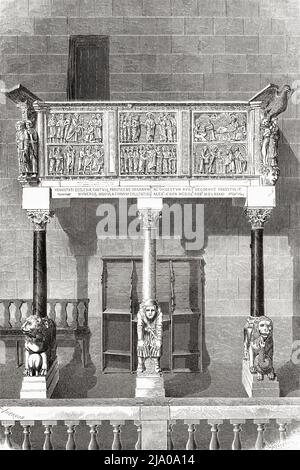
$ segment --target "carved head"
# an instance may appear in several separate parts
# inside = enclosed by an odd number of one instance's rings
[[[33,122],[31,120],[27,120],[25,123],[26,128],[29,129],[33,128]]]
[[[265,341],[268,337],[272,336],[273,330],[273,323],[271,319],[269,317],[265,316],[260,316],[262,317],[256,317],[253,324],[253,333],[254,337],[262,337]]]
[[[268,168],[265,179],[266,179],[266,183],[270,185],[275,185],[279,177],[280,171],[278,167],[272,167]]]
[[[149,321],[153,321],[154,320],[158,313],[158,305],[156,301],[149,299],[143,303],[144,312],[146,317]]]

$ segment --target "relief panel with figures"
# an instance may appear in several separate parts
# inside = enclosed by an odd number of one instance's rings
[[[193,175],[197,176],[206,175],[240,175],[249,173],[249,167],[247,143],[247,114],[242,112],[216,112],[206,113],[194,112],[193,117]]]
[[[47,124],[48,172],[48,176],[95,175],[104,175],[104,155],[103,136],[103,113],[97,113],[93,114],[89,113],[84,114],[74,113],[54,113],[49,115]]]
[[[178,150],[177,145],[178,125],[177,112],[150,112],[120,112],[119,117],[119,154],[120,176],[168,176],[177,175],[177,156]]]

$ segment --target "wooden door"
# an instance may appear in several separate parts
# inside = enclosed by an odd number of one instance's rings
[[[110,100],[109,79],[109,40],[108,36],[98,36],[71,36],[69,44],[68,91],[67,92],[69,100]]]

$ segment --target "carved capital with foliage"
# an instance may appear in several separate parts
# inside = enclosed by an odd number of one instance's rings
[[[262,229],[264,228],[264,224],[267,222],[271,215],[272,211],[272,209],[264,209],[260,208],[256,209],[248,208],[245,210],[245,214],[249,221],[252,229]]]
[[[27,213],[28,217],[30,218],[34,225],[34,230],[37,231],[45,231],[46,229],[47,223],[50,222],[52,216],[53,218],[54,213],[53,211],[45,210],[28,210]]]

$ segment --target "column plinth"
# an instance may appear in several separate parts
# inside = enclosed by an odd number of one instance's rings
[[[272,209],[254,208],[247,208],[245,213],[251,225],[251,288],[250,315],[247,320],[244,330],[244,355],[242,373],[242,382],[249,397],[258,397],[267,396],[274,397],[279,396],[279,384],[276,378],[273,366],[273,322],[269,317],[265,316],[264,303],[264,274],[263,243],[264,225],[271,215]]]

